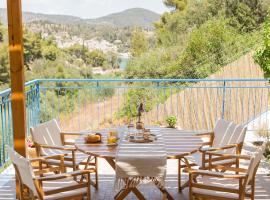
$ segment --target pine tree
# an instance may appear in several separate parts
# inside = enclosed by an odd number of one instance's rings
[[[9,82],[9,71],[8,66],[9,62],[8,55],[8,47],[4,40],[4,31],[5,31],[3,26],[0,20],[0,84],[7,83]]]
[[[187,0],[164,0],[164,4],[168,7],[173,8],[176,10],[177,10],[181,11],[185,9],[187,4]]]
[[[241,31],[245,32],[249,32],[255,29],[261,25],[265,19],[267,15],[267,10],[266,6],[263,5],[263,1],[261,0],[226,0],[225,3],[225,8],[226,16],[230,18],[231,20],[230,24],[235,27],[239,28]]]
[[[0,84],[7,83],[9,82],[9,71],[8,67],[9,63],[8,54],[8,48],[6,44],[0,43]]]
[[[3,42],[4,38],[4,31],[3,26],[0,20],[0,42]]]
[[[131,41],[131,52],[132,56],[136,57],[140,56],[140,55],[148,50],[148,45],[149,47],[148,41],[144,33],[141,29],[137,28],[132,32]]]

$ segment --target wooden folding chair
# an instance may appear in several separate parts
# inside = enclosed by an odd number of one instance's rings
[[[227,173],[221,172],[212,171],[204,170],[188,169],[189,175],[189,199],[206,199],[229,200],[231,199],[236,200],[244,200],[245,197],[248,197],[254,200],[255,188],[255,178],[258,167],[263,155],[266,146],[266,142],[258,149],[253,156],[230,154],[221,154],[213,152],[210,153],[211,156],[220,157],[225,160],[228,159],[238,159],[238,163],[240,159],[249,160],[249,164],[247,168],[233,167],[218,165],[215,166],[215,169],[221,170],[225,170]],[[211,165],[211,157],[209,161]]]
[[[66,141],[66,136],[79,136],[85,133],[74,133],[62,132],[60,128],[56,119],[54,119],[49,121],[30,128],[30,130],[38,158],[39,157],[58,154],[64,154],[64,166],[73,169],[74,171],[79,169],[79,165],[84,166],[84,170],[90,168],[95,175],[95,182],[90,183],[97,189],[98,187],[98,167],[97,158],[85,154],[77,151],[75,147],[73,142]],[[45,161],[48,165],[60,165],[59,160],[55,159],[49,159]]]
[[[198,168],[203,169],[209,168],[209,162],[207,152],[214,151],[218,151],[222,153],[226,153],[239,155],[241,152],[246,132],[246,127],[241,125],[233,124],[235,123],[227,121],[220,118],[217,122],[213,131],[213,132],[204,133],[196,134],[200,137],[207,137],[208,139],[200,149],[199,151],[195,153],[190,156],[186,157],[190,165],[194,166],[198,166]],[[234,165],[238,166],[238,162],[235,158],[223,160],[219,157],[215,158],[212,158],[212,167],[222,164],[223,165],[230,166]],[[179,159],[178,170],[178,185],[179,191],[188,186],[188,182],[181,186],[181,169],[182,169],[187,167],[186,162],[182,162],[182,159]]]
[[[38,158],[36,158],[29,160],[23,157],[16,152],[12,149],[8,147],[7,149],[11,160],[15,168],[17,177],[19,181],[20,190],[20,194],[19,199],[22,200],[36,199],[45,200],[65,200],[77,198],[82,199],[86,196],[87,200],[91,200],[90,183],[90,175],[91,171],[87,170],[80,170],[67,173],[63,173],[64,171],[64,155],[56,155]],[[42,163],[48,159],[57,159],[61,162],[59,167],[52,167],[48,169],[40,169],[35,172],[30,162],[39,162],[40,166],[42,166]],[[79,177],[83,176],[88,177],[79,181],[75,181],[73,177]],[[52,171],[54,172],[58,170],[59,174],[47,174]]]

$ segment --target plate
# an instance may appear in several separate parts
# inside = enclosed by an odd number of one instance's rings
[[[142,136],[132,137],[126,137],[126,141],[134,143],[150,143],[155,141],[156,139],[157,141],[157,138],[155,134],[150,134],[148,139],[146,139]]]
[[[118,144],[119,143],[114,143],[108,144],[108,143],[105,145],[110,146],[117,146]]]

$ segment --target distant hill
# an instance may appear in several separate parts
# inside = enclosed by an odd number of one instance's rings
[[[159,20],[160,19],[160,15],[152,11],[146,9],[138,8],[132,8],[134,9],[129,9],[121,12],[112,14],[99,18],[92,20],[88,20],[88,23],[108,23],[117,27],[132,27],[136,26],[145,27],[153,27],[153,22],[155,22]]]
[[[84,23],[84,20],[78,17],[63,15],[58,15],[44,14],[29,12],[23,12],[23,19],[24,23],[27,23],[35,21],[47,21],[52,23],[63,24],[71,24],[80,23]],[[0,16],[1,20],[5,23],[7,23],[7,20],[6,9],[0,8]]]
[[[58,24],[87,24],[91,25],[104,24],[108,24],[119,28],[126,27],[132,27],[137,26],[147,28],[153,28],[153,23],[159,20],[160,15],[152,11],[146,9],[138,8],[132,8],[134,9],[129,9],[121,12],[108,15],[100,18],[92,19],[84,19],[77,17],[65,15],[58,15],[44,14],[28,12],[23,12],[23,22],[27,23],[35,21],[45,21]],[[6,9],[0,8],[0,17],[2,21],[6,24],[7,22]]]

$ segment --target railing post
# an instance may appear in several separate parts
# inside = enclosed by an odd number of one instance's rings
[[[12,133],[11,130],[10,124],[7,118],[7,115],[9,115],[9,107],[8,103],[9,101],[9,95],[7,96],[2,96],[1,101],[1,131],[2,131],[1,135],[1,139],[2,143],[1,142],[0,160],[0,166],[1,166],[7,162],[8,157],[6,157],[6,148],[5,146],[10,144],[9,142],[9,138]]]
[[[40,84],[38,80],[36,83],[35,81],[35,91],[36,89],[35,93],[35,97],[36,111],[35,110],[36,114],[36,124],[39,124],[40,122]]]
[[[1,142],[2,140],[1,144],[0,159],[0,166],[1,166],[5,163],[4,159],[5,161],[4,157],[5,151],[4,152],[5,146],[5,139],[4,139],[5,137],[4,132],[5,134],[4,121],[3,111],[4,103],[4,97],[2,97],[1,100],[2,101],[1,104]]]
[[[222,119],[224,119],[225,111],[225,105],[226,91],[226,81],[224,81],[223,84],[223,90],[222,105],[222,117],[221,115]]]
[[[157,102],[156,109],[157,110],[156,113],[157,113],[156,118],[158,124],[159,118],[159,102]],[[156,85],[157,89],[157,96],[159,91],[160,82],[157,82],[157,87]]]
[[[98,129],[100,126],[100,88],[99,81],[97,81],[96,84],[98,96],[98,103],[97,107],[98,111]]]

